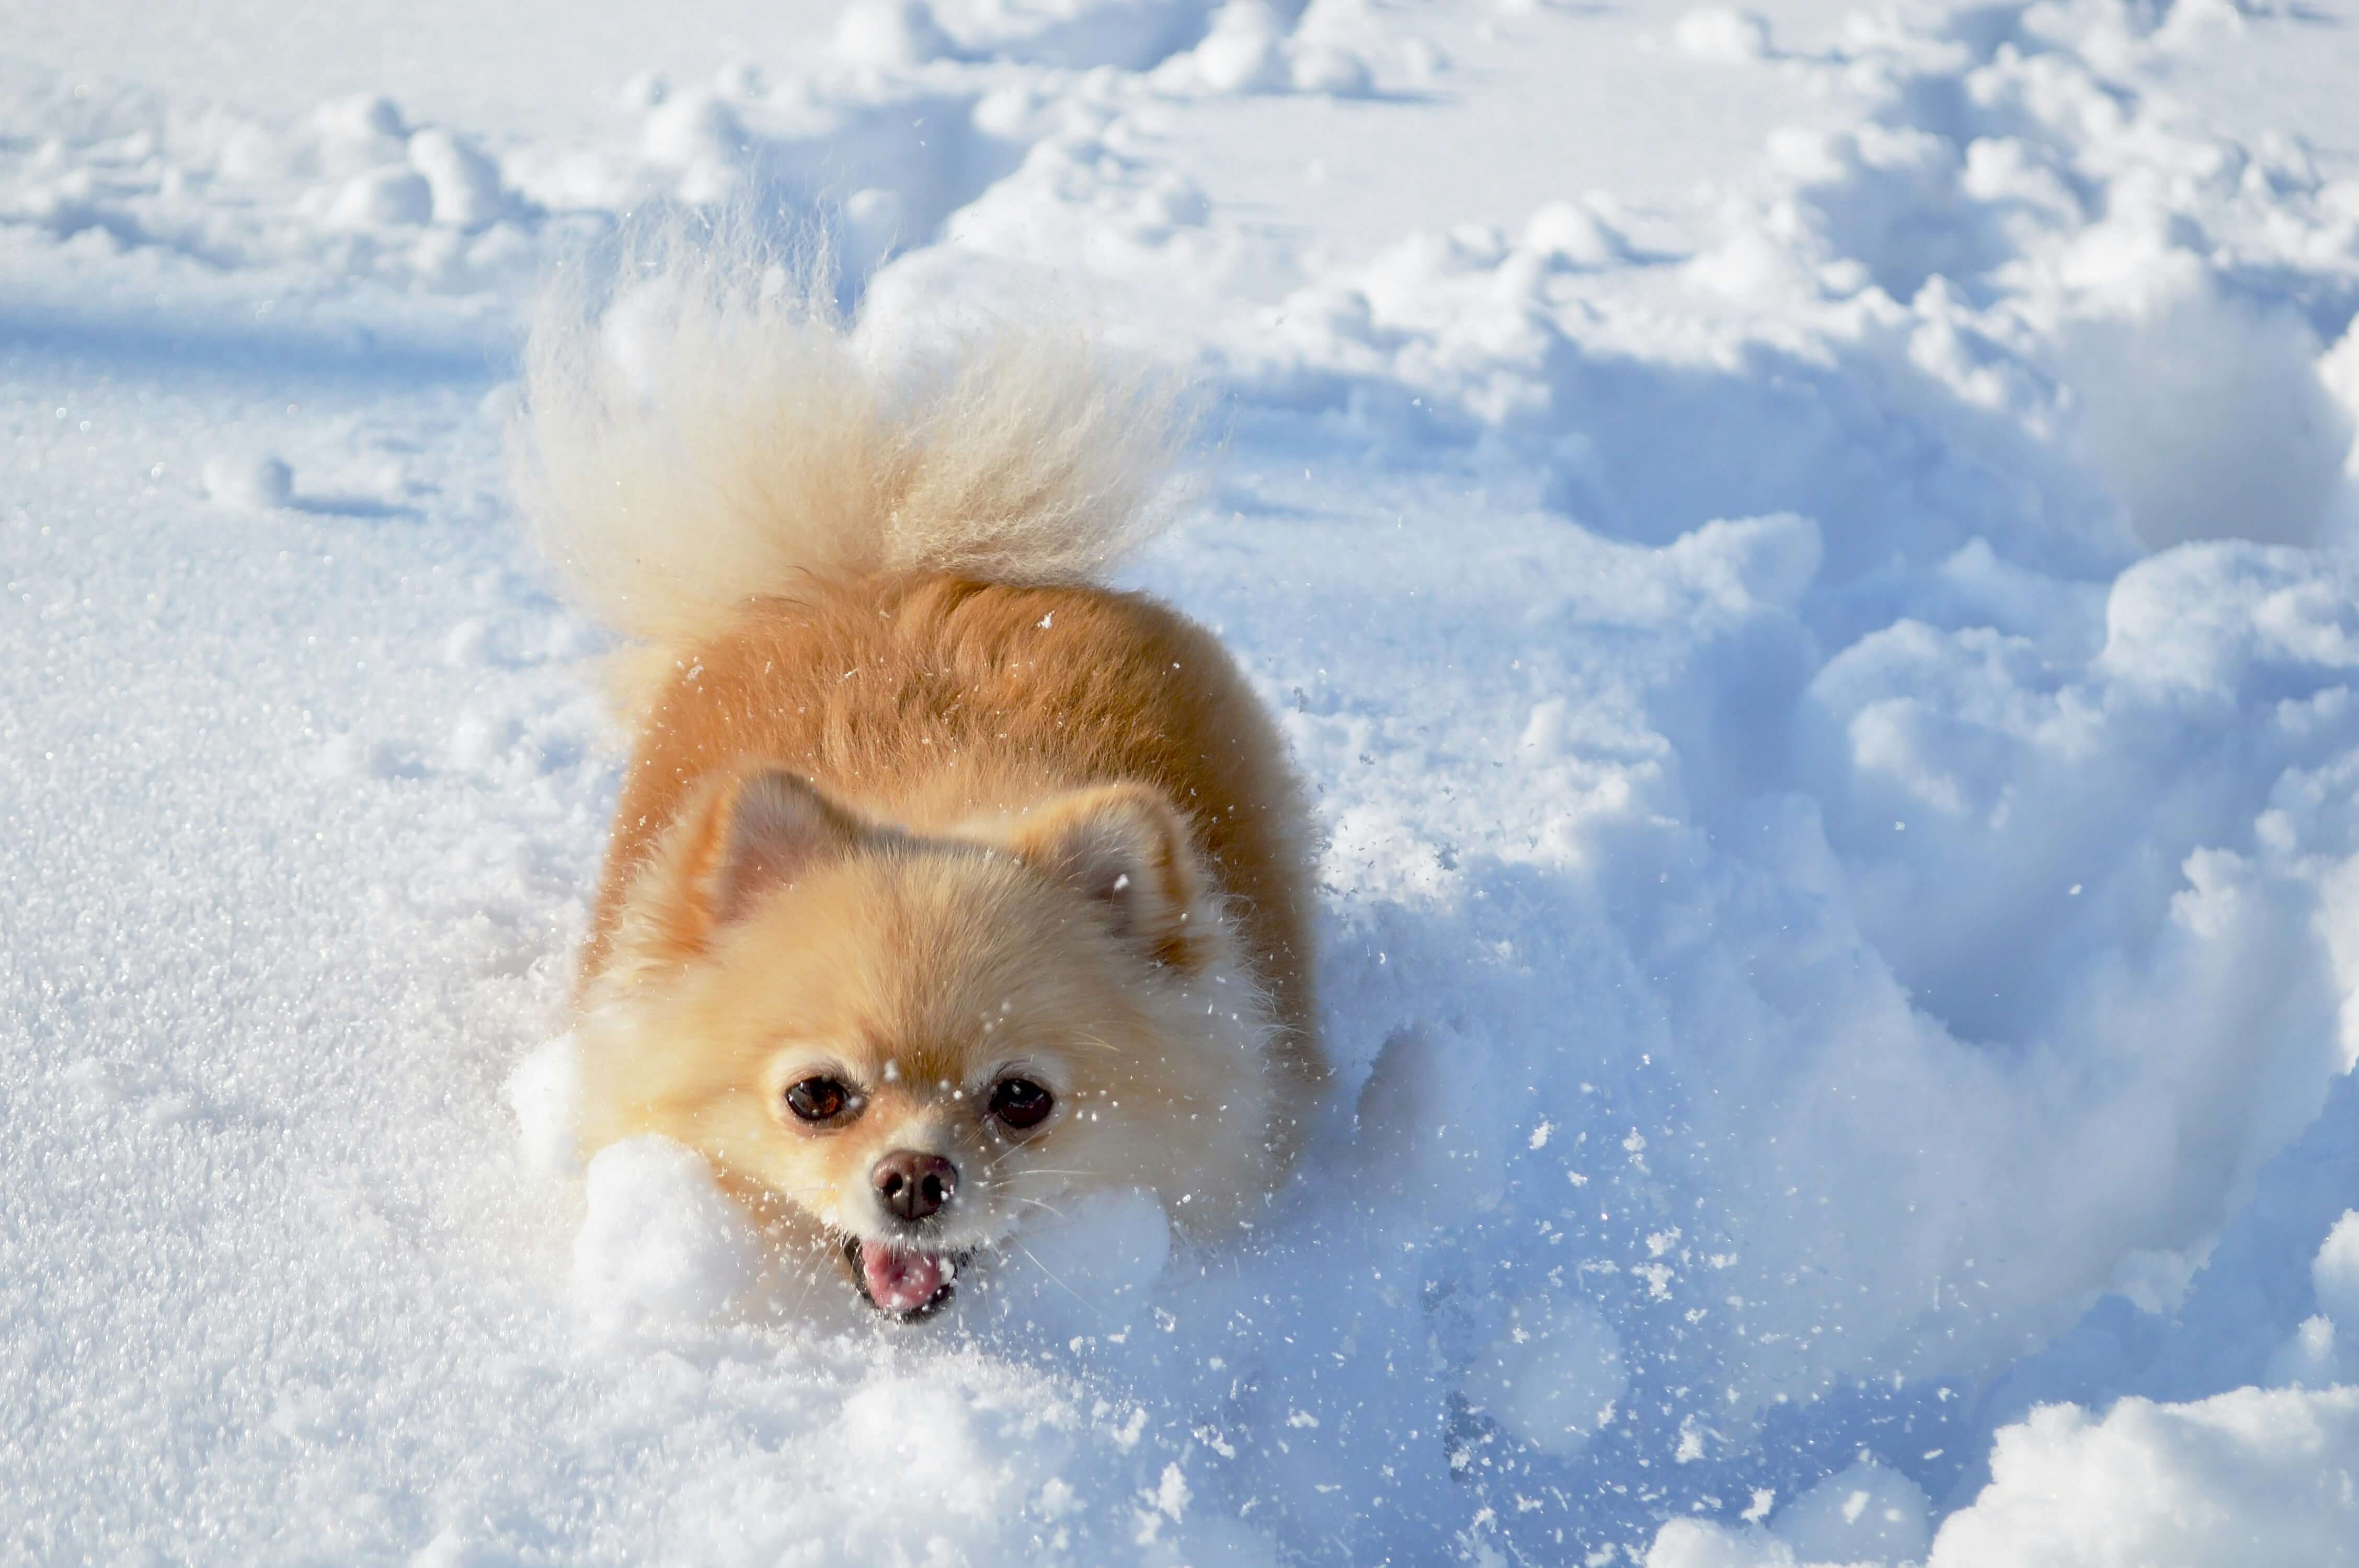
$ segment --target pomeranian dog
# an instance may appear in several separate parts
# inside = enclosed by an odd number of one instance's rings
[[[1272,722],[1216,640],[1165,604],[1099,584],[1109,564],[1148,535],[1185,418],[1153,378],[1119,373],[1060,334],[995,329],[882,368],[796,274],[674,244],[661,265],[621,267],[622,288],[545,309],[528,352],[521,471],[538,540],[585,604],[626,640],[614,683],[633,741],[578,983],[582,1151],[651,1131],[695,1149],[785,1254],[841,1273],[863,1302],[900,1323],[933,1315],[1015,1243],[1028,1216],[1068,1211],[1112,1190],[1149,1189],[1182,1234],[1206,1238],[1247,1218],[1289,1167],[1299,1122],[1325,1072],[1312,1029],[1307,806]]]

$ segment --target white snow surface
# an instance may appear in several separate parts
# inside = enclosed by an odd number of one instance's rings
[[[1595,8],[1536,0],[860,0],[838,5],[206,7],[201,22],[114,3],[8,8],[0,65],[0,425],[15,455],[0,505],[0,1560],[218,1563],[2330,1563],[2359,1557],[2359,9],[2211,0]],[[832,237],[863,335],[909,342],[945,316],[1051,308],[1183,369],[1219,412],[1188,514],[1128,575],[1222,632],[1279,717],[1321,812],[1325,1027],[1338,1077],[1297,1178],[1238,1249],[1194,1250],[1136,1193],[1047,1224],[946,1320],[907,1332],[864,1322],[832,1280],[799,1304],[756,1292],[756,1244],[686,1152],[644,1140],[576,1160],[563,1001],[618,762],[592,675],[603,643],[523,547],[500,457],[516,345],[537,280],[649,202],[726,203]]]

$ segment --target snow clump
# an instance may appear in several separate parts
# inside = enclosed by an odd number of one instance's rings
[[[201,473],[204,492],[219,505],[246,511],[267,511],[288,506],[292,497],[292,470],[285,460],[274,455],[249,457],[221,455],[206,459]]]

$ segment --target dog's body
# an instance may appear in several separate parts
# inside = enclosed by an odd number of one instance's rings
[[[532,394],[544,538],[592,600],[636,633],[635,741],[581,979],[584,1146],[656,1131],[695,1148],[790,1253],[839,1255],[869,1303],[904,1319],[940,1307],[963,1263],[994,1255],[1033,1214],[1125,1186],[1152,1189],[1182,1229],[1204,1235],[1239,1219],[1284,1173],[1305,1104],[1324,1073],[1311,1027],[1306,812],[1272,724],[1216,642],[1165,606],[1086,580],[1136,526],[1157,431],[1138,427],[1139,397],[1036,340],[1001,345],[922,398],[894,401],[830,327],[734,297],[707,272],[670,305],[674,359],[732,361],[741,395],[776,406],[699,411],[695,386],[613,384],[597,343],[577,332],[537,344]],[[672,473],[687,493],[648,489],[647,463]]]

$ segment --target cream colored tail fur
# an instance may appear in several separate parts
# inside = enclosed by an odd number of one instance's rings
[[[842,329],[813,280],[823,268],[778,265],[742,246],[694,244],[673,236],[617,268],[623,285],[594,297],[581,285],[553,288],[530,335],[517,470],[537,541],[592,611],[625,635],[672,648],[720,631],[750,598],[789,591],[806,577],[932,568],[1017,583],[1091,580],[1161,525],[1158,502],[1189,425],[1168,383],[1114,368],[1071,336],[1006,326],[951,335],[917,363],[881,369]]]

